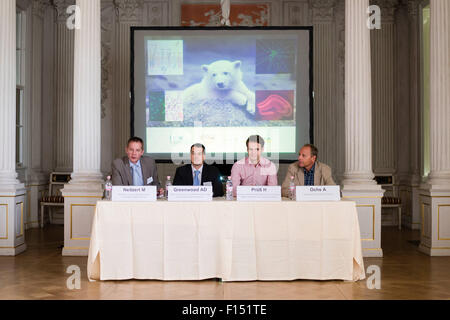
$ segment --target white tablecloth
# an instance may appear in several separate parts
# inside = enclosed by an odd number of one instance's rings
[[[88,261],[88,276],[90,280],[154,279],[165,280],[197,280],[213,278],[220,278],[225,281],[278,280],[311,279],[319,280],[338,279],[355,281],[365,278],[358,219],[355,203],[350,201],[330,202],[244,202],[216,200],[211,202],[173,202],[161,201],[145,203],[127,203],[98,201],[93,219]]]

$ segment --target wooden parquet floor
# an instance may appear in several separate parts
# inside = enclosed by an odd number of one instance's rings
[[[26,240],[28,248],[25,252],[15,257],[0,257],[0,299],[48,299],[57,300],[64,299],[91,300],[112,299],[125,299],[212,300],[273,300],[333,299],[337,300],[354,299],[450,299],[450,257],[430,257],[417,251],[419,232],[405,229],[400,231],[395,227],[382,227],[382,247],[384,251],[384,258],[364,258],[366,271],[370,265],[379,265],[381,272],[381,289],[369,289],[366,280],[357,282],[335,281],[310,281],[302,280],[287,282],[241,282],[223,283],[217,280],[164,282],[160,281],[144,281],[138,280],[122,281],[88,282],[86,271],[87,257],[63,257],[60,252],[63,241],[63,226],[52,225],[42,229],[26,230]],[[65,284],[69,276],[65,270],[71,265],[78,265],[81,270],[81,289],[69,290]]]

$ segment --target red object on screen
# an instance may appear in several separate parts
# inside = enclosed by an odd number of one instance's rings
[[[290,119],[292,118],[293,110],[291,103],[282,97],[276,94],[271,94],[263,101],[257,104],[258,113],[261,120],[275,120]]]

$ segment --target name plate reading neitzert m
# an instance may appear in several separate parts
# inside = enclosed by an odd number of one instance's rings
[[[237,186],[237,201],[281,201],[281,186]]]
[[[168,186],[168,201],[212,201],[213,195],[212,186]]]
[[[299,201],[341,201],[340,194],[340,186],[296,186],[296,200]]]
[[[156,201],[156,186],[112,186],[112,201],[121,202],[143,202]]]

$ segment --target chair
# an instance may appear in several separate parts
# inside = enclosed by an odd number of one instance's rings
[[[50,174],[48,194],[44,195],[41,200],[40,204],[41,208],[40,221],[40,227],[43,229],[44,225],[45,207],[64,207],[64,198],[61,193],[61,189],[64,185],[70,181],[71,177],[71,173],[65,173],[53,172]],[[53,214],[52,210],[49,210],[49,218],[51,222],[53,219]]]
[[[378,175],[380,176],[375,176],[374,180],[376,180],[378,185],[380,185],[386,191],[384,196],[382,197],[381,202],[381,208],[397,208],[398,218],[398,229],[401,230],[402,222],[401,216],[402,212],[402,208],[401,199],[398,195],[398,188],[394,181],[394,177],[391,175]],[[393,195],[386,195],[390,193]]]

